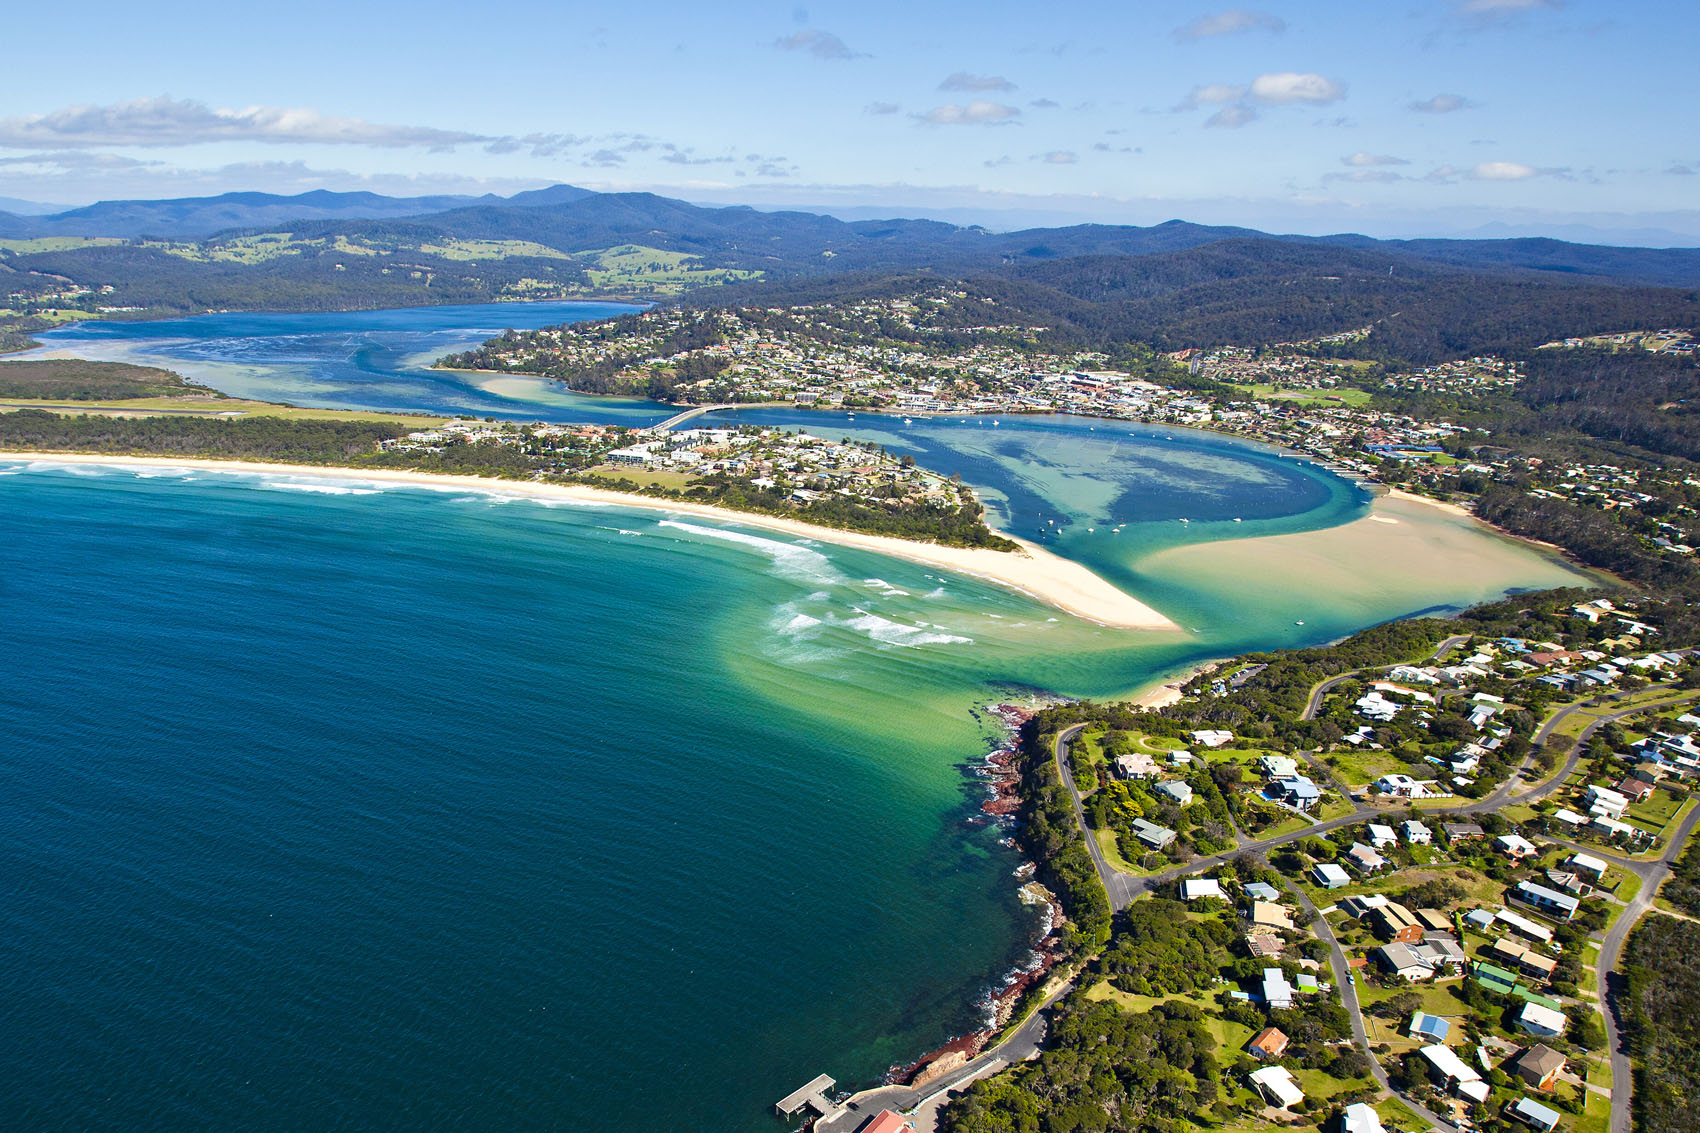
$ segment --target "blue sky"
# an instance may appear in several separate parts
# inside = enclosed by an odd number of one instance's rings
[[[1110,4],[958,3],[756,4],[326,3],[256,6],[204,3],[108,4],[95,0],[74,12],[34,4],[8,14],[8,39],[41,49],[11,52],[0,88],[0,196],[72,204],[107,198],[368,188],[385,193],[508,192],[564,181],[603,190],[646,189],[707,203],[810,206],[854,213],[932,214],[1001,225],[1079,220],[1152,223],[1175,217],[1288,231],[1443,235],[1493,225],[1510,231],[1679,233],[1700,244],[1700,135],[1687,5],[1651,0],[1270,0],[1245,6],[1141,0]]]

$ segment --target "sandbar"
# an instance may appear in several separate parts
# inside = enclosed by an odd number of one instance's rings
[[[1375,498],[1369,515],[1349,523],[1313,531],[1184,545],[1158,551],[1135,564],[1139,573],[1181,584],[1255,580],[1257,594],[1284,607],[1307,602],[1335,609],[1420,609],[1436,604],[1492,600],[1515,589],[1597,585],[1598,580],[1542,548],[1495,530],[1459,506],[1405,493],[1392,493]]]
[[[1026,541],[1007,535],[1021,546],[1020,552],[954,547],[820,526],[791,519],[583,486],[406,471],[209,459],[0,451],[0,462],[37,462],[124,467],[184,468],[237,473],[324,477],[456,489],[664,511],[773,530],[794,536],[878,553],[976,578],[1020,593],[1085,620],[1117,629],[1179,630],[1173,621],[1104,580],[1086,567]]]

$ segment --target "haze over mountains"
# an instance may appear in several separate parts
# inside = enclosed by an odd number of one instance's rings
[[[169,200],[110,201],[38,217],[0,212],[0,238],[23,239],[60,236],[196,241],[244,232],[287,231],[304,240],[339,235],[386,239],[519,240],[570,253],[630,243],[703,257],[708,263],[784,276],[878,269],[982,270],[995,265],[1086,256],[1140,256],[1179,251],[1228,239],[1344,247],[1479,270],[1530,272],[1654,286],[1700,287],[1700,249],[1617,247],[1535,238],[1456,240],[1382,240],[1351,234],[1309,237],[1173,221],[1149,227],[1090,224],[995,233],[979,227],[899,218],[847,221],[812,212],[767,212],[739,206],[705,207],[648,193],[599,194],[567,184],[508,196],[399,198],[364,192],[311,192],[292,197],[250,192]]]

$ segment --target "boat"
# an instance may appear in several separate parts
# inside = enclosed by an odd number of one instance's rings
[[[1304,620],[1299,620],[1295,622],[1295,626],[1304,626],[1305,624]]]
[[[1239,523],[1243,520],[1239,517],[1234,517],[1232,522]]]

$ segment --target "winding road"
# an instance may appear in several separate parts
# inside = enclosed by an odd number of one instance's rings
[[[1640,878],[1641,890],[1620,914],[1603,939],[1596,962],[1598,997],[1614,1069],[1610,1133],[1631,1133],[1632,1066],[1621,1033],[1622,979],[1615,971],[1625,942],[1639,919],[1652,905],[1658,891],[1700,820],[1700,807],[1695,807],[1666,840],[1664,851],[1658,859],[1638,860],[1590,846],[1587,851]],[[1085,821],[1083,802],[1071,769],[1070,744],[1087,725],[1081,724],[1060,731],[1053,752],[1092,860],[1114,909],[1119,911],[1140,896],[1170,882],[1204,871],[1246,853],[1263,859],[1271,849],[1384,814],[1356,800],[1352,813],[1278,836],[1247,842],[1230,851],[1199,858],[1154,875],[1134,876],[1119,870],[1105,858]],[[1581,760],[1593,733],[1605,724],[1681,702],[1682,695],[1638,705],[1597,717],[1580,732],[1565,762],[1536,786],[1514,797],[1517,803],[1532,803],[1545,798],[1566,783]],[[1370,1058],[1377,1083],[1391,1092],[1391,1084],[1371,1051],[1356,991],[1332,927],[1318,914],[1313,923],[1318,935],[1330,948],[1330,964],[1360,1047]],[[1431,819],[1458,818],[1495,811],[1507,800],[1519,776],[1515,774],[1495,792],[1470,804],[1425,813]],[[1537,745],[1544,745],[1564,719],[1589,707],[1579,703],[1558,710],[1542,724],[1535,737]],[[1327,690],[1360,674],[1356,671],[1325,680],[1313,690],[1304,718],[1313,718]],[[1403,1095],[1395,1095],[1438,1129],[1453,1130],[1452,1126]],[[1316,906],[1300,888],[1290,886],[1304,909],[1316,914]],[[1453,636],[1434,651],[1437,658],[1466,638]],[[1661,683],[1639,691],[1672,690],[1677,686]],[[1533,760],[1532,752],[1518,772],[1525,771]],[[1573,845],[1562,838],[1549,838],[1557,844]],[[1617,693],[1610,698],[1621,700],[1628,693]]]

